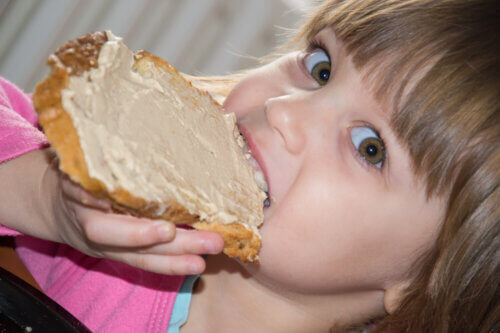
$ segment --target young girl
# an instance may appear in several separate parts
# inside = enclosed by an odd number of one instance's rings
[[[68,244],[78,250],[27,236],[17,236],[17,251],[43,290],[95,331],[163,331],[178,327],[190,311],[182,332],[316,332],[351,329],[377,318],[373,331],[408,332],[491,332],[499,330],[498,285],[500,200],[498,187],[500,159],[499,60],[498,16],[493,1],[403,1],[326,1],[314,12],[293,41],[291,51],[264,66],[246,73],[233,87],[232,79],[217,81],[219,93],[232,88],[224,103],[227,111],[236,113],[241,130],[266,175],[272,200],[266,210],[260,264],[243,264],[220,255],[206,257],[206,266],[199,254],[219,253],[223,244],[217,234],[194,231],[176,230],[170,224],[110,214],[108,204],[97,201],[56,172],[50,150],[43,148],[1,164],[0,177],[2,184],[0,217],[4,225],[39,238]],[[4,160],[44,144],[43,139],[31,128],[11,122],[9,129],[36,142],[20,142]],[[190,304],[188,291],[193,279],[145,272],[113,260],[162,274],[196,274],[206,270],[195,286]],[[1,117],[9,116],[4,106]]]

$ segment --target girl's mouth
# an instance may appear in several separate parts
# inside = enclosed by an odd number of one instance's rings
[[[258,149],[253,140],[248,130],[239,124],[238,126],[244,142],[242,149],[243,152],[254,169],[254,178],[259,188],[266,193],[267,197],[264,202],[264,207],[269,207],[270,205],[269,187],[267,179],[263,162]]]

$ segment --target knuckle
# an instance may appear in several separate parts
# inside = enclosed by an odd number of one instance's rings
[[[145,259],[147,258],[146,257],[141,255],[137,255],[139,256],[135,256],[133,260],[131,261],[131,265],[145,270],[151,270],[151,265],[149,261]]]
[[[196,252],[196,250],[199,246],[200,241],[190,241],[192,242],[187,241],[183,241],[179,247],[182,254],[192,253]]]
[[[148,238],[148,233],[147,228],[138,228],[140,229],[135,232],[132,232],[130,233],[128,238],[131,245],[142,245]]]

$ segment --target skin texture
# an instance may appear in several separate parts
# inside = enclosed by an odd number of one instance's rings
[[[317,35],[331,59],[332,69],[328,83],[322,87],[313,79],[303,64],[308,52],[293,52],[248,74],[233,90],[225,102],[225,109],[236,113],[242,132],[253,145],[253,152],[265,171],[273,204],[265,210],[265,223],[261,229],[263,244],[260,254],[260,265],[241,265],[216,276],[209,273],[203,276],[203,293],[195,294],[192,307],[193,316],[185,327],[186,331],[200,329],[199,324],[225,325],[210,308],[211,304],[230,304],[238,309],[226,309],[255,324],[254,331],[271,331],[289,323],[290,332],[311,329],[326,330],[336,324],[344,324],[382,314],[394,308],[404,286],[411,278],[410,269],[420,254],[431,246],[436,238],[444,211],[444,205],[439,198],[426,199],[423,183],[413,175],[408,153],[394,135],[389,124],[390,112],[376,101],[369,87],[363,82],[363,74],[356,69],[332,30],[326,29]],[[368,126],[376,129],[385,142],[386,158],[381,169],[367,162],[354,148],[350,134],[351,128]],[[253,302],[232,302],[226,297],[236,295]],[[215,331],[236,328],[236,326],[210,326]],[[220,268],[222,258],[218,257],[208,262]],[[210,291],[224,288],[224,296]],[[211,314],[198,317],[197,313]],[[260,321],[255,313],[262,315]]]

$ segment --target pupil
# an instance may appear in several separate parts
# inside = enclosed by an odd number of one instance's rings
[[[324,81],[328,81],[330,73],[330,71],[326,69],[324,69],[320,71],[319,75],[321,80]]]
[[[366,147],[366,153],[370,156],[375,156],[378,152],[378,151],[377,147],[373,145],[370,145]]]

